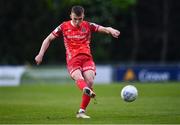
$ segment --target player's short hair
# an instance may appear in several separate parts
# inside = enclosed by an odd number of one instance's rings
[[[82,6],[76,5],[77,6],[73,6],[71,10],[71,13],[75,13],[77,16],[81,16],[84,12],[84,8]]]

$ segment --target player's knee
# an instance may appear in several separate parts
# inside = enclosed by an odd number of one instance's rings
[[[82,73],[77,72],[73,72],[71,75],[72,79],[76,80],[80,79],[84,79],[82,75],[80,74]]]
[[[77,75],[72,75],[72,77],[71,75],[72,79],[76,80],[74,81],[81,79],[85,79],[81,76]]]
[[[92,77],[90,77],[86,79],[86,81],[88,85],[88,87],[92,87],[94,82],[94,78]]]

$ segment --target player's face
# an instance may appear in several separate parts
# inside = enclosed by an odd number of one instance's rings
[[[74,13],[71,13],[70,18],[71,16],[72,21],[75,26],[80,26],[80,25],[84,18],[84,14],[80,15],[82,16],[78,16]]]

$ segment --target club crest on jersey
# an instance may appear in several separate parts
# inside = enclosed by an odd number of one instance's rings
[[[83,26],[81,30],[82,32],[86,32],[86,30]]]

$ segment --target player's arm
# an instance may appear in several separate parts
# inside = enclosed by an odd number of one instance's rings
[[[113,37],[118,38],[120,34],[120,31],[115,29],[111,27],[107,27],[99,26],[98,28],[98,32],[100,32],[112,35]]]
[[[38,54],[35,58],[36,64],[39,65],[42,61],[44,55],[50,44],[56,37],[51,33],[52,34],[49,34],[43,42],[41,46],[41,48]]]

